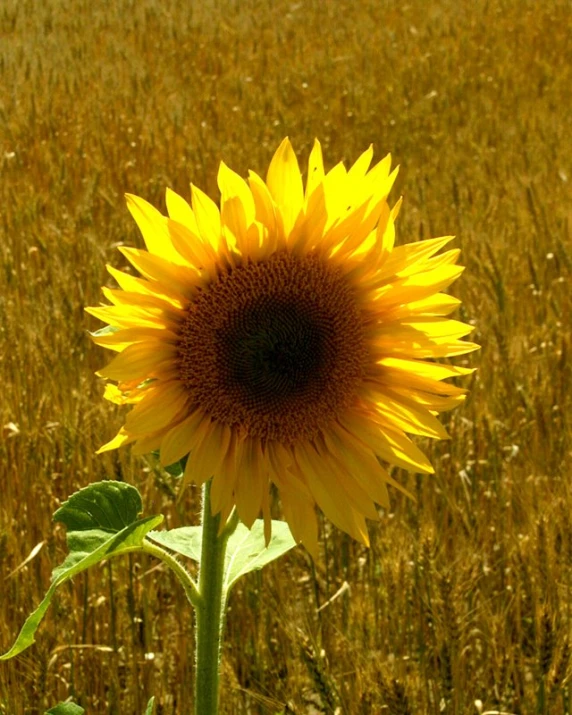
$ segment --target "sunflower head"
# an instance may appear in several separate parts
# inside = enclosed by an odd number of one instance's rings
[[[387,463],[418,472],[433,472],[430,463],[407,435],[448,438],[436,415],[461,403],[467,391],[443,380],[467,374],[472,370],[434,361],[472,351],[479,346],[462,340],[472,328],[448,317],[460,302],[443,292],[460,274],[457,249],[440,252],[453,237],[437,238],[394,247],[395,224],[401,201],[390,207],[387,198],[396,176],[389,155],[372,167],[371,146],[348,171],[342,163],[325,173],[319,141],[311,150],[305,187],[294,151],[285,138],[270,163],[265,181],[252,171],[246,182],[222,163],[219,170],[220,208],[198,188],[191,186],[191,203],[167,189],[167,217],[142,199],[127,195],[128,207],[141,230],[147,250],[120,248],[141,277],[107,267],[120,289],[102,289],[111,305],[87,309],[112,327],[93,336],[95,342],[119,353],[99,374],[119,384],[107,384],[105,396],[113,402],[133,405],[121,430],[101,451],[132,443],[139,454],[159,449],[164,466],[188,456],[183,480],[200,484],[212,477],[211,498],[214,512],[227,518],[234,506],[248,527],[261,512],[270,529],[270,483],[278,487],[285,516],[295,538],[317,553],[316,504],[334,524],[365,544],[369,543],[365,518],[376,519],[378,505],[388,507],[387,484],[403,489],[387,472]]]

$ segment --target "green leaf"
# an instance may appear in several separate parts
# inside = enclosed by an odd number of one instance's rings
[[[153,531],[147,535],[151,540],[171,550],[195,561],[200,562],[202,537],[202,527],[198,526],[191,526],[177,528],[165,531]]]
[[[267,548],[264,537],[264,520],[256,520],[250,531],[244,524],[239,523],[235,531],[229,538],[225,558],[225,565],[224,588],[227,593],[240,577],[252,571],[260,569],[281,556],[296,545],[286,522],[276,520],[272,520],[272,536]],[[169,549],[194,560],[200,563],[202,527],[183,527],[166,531],[154,531],[149,534],[149,538],[161,545]]]
[[[54,519],[62,522],[68,527],[67,542],[69,553],[64,562],[53,570],[51,585],[40,605],[26,620],[12,648],[0,658],[6,660],[17,655],[35,642],[35,633],[46,611],[57,588],[77,574],[106,559],[139,550],[146,534],[163,521],[164,516],[160,515],[137,519],[142,507],[141,497],[135,488],[122,482],[105,481],[90,485],[71,496],[54,515]]]
[[[80,531],[90,529],[100,529],[112,532],[117,532],[134,522],[143,509],[141,496],[136,488],[123,482],[111,481],[104,481],[89,485],[75,493],[53,514],[54,521],[64,523],[69,531]]]
[[[161,463],[161,454],[160,450],[156,449],[151,452],[153,456],[159,463],[160,468],[172,477],[175,477],[175,479],[181,479],[185,472],[185,468],[187,465],[188,455],[184,457],[177,462],[173,462],[173,464],[168,464],[165,468]]]
[[[184,474],[185,469],[188,459],[188,454],[180,460],[169,465],[160,467],[171,476],[178,479],[182,478]],[[157,461],[160,461],[160,450],[155,450],[151,453]]]
[[[85,712],[84,708],[72,702],[68,703],[60,703],[46,711],[44,715],[83,715]]]
[[[155,698],[153,697],[152,696],[148,703],[146,708],[145,715],[153,715],[154,709],[154,702]]]
[[[180,460],[170,465],[164,467],[164,469],[167,473],[176,478],[179,479],[183,477],[188,457],[186,456]]]
[[[250,530],[244,524],[239,523],[236,530],[229,539],[225,559],[225,567],[224,588],[228,592],[239,578],[252,571],[261,569],[284,554],[297,545],[286,522],[272,519],[272,533],[270,542],[266,548],[264,533],[264,520],[256,520]]]

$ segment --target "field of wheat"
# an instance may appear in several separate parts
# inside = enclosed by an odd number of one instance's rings
[[[524,715],[572,713],[572,569],[571,376],[572,160],[570,126],[572,111],[572,6],[562,0],[428,0],[303,0],[118,0],[112,4],[74,0],[4,0],[0,6],[0,491],[0,652],[8,649],[27,614],[39,603],[65,550],[64,530],[50,515],[72,491],[103,478],[126,480],[142,490],[147,513],[166,513],[169,528],[197,521],[198,493],[193,489],[177,504],[175,483],[149,458],[132,457],[128,449],[96,457],[95,452],[120,426],[122,409],[102,401],[103,383],[93,373],[109,359],[86,335],[100,326],[83,308],[100,302],[106,263],[124,267],[118,245],[141,245],[141,238],[124,205],[126,190],[163,207],[166,185],[188,197],[190,180],[217,199],[216,171],[221,158],[238,172],[264,171],[278,143],[287,134],[305,161],[315,136],[322,141],[327,166],[354,159],[373,142],[378,158],[390,151],[401,169],[393,200],[404,194],[397,241],[455,233],[467,270],[452,291],[463,300],[461,318],[474,324],[481,351],[456,362],[477,367],[468,402],[446,419],[453,440],[427,445],[436,476],[395,475],[417,495],[415,503],[393,492],[391,509],[373,527],[369,551],[322,522],[321,559],[315,563],[299,548],[279,563],[244,579],[231,597],[222,667],[222,714],[297,713],[470,715],[492,711]],[[148,558],[125,557],[76,578],[55,600],[32,648],[0,667],[0,714],[37,714],[71,696],[91,715],[139,715],[154,694],[159,715],[188,713],[193,684],[191,615],[175,578]]]

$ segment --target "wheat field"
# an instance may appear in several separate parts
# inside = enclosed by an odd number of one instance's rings
[[[49,585],[51,569],[64,558],[65,533],[50,517],[69,493],[107,477],[135,484],[142,492],[147,514],[164,512],[168,528],[197,522],[198,494],[192,488],[177,505],[177,484],[150,459],[131,456],[129,449],[96,457],[95,452],[121,425],[121,409],[102,401],[103,383],[93,373],[110,358],[88,340],[87,331],[101,326],[82,309],[100,302],[106,263],[125,267],[117,245],[141,245],[141,238],[124,205],[123,192],[133,192],[163,208],[166,185],[188,197],[190,180],[217,199],[216,176],[220,159],[245,176],[249,167],[263,174],[276,146],[288,134],[304,161],[315,136],[321,140],[327,165],[353,160],[373,142],[378,158],[390,151],[401,169],[393,199],[405,195],[398,228],[398,242],[455,233],[467,269],[454,290],[483,350],[456,363],[477,366],[468,402],[446,419],[452,441],[426,445],[436,469],[436,476],[397,475],[416,495],[415,503],[394,492],[391,507],[372,528],[369,551],[323,522],[321,559],[313,564],[302,548],[241,582],[231,597],[222,667],[222,714],[465,715],[498,711],[519,715],[572,713],[572,538],[571,409],[572,113],[572,6],[563,0],[408,0],[404,4],[386,0],[117,0],[112,4],[73,0],[3,0],[0,6],[0,428],[0,651],[5,651]],[[193,682],[191,615],[175,578],[147,557],[117,559],[68,583],[56,598],[32,648],[0,667],[0,714],[38,714],[71,696],[91,715],[140,715],[153,694],[159,715],[189,713]]]

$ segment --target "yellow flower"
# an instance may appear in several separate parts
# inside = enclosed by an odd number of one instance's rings
[[[270,163],[266,183],[252,171],[247,182],[222,163],[217,177],[221,195],[220,207],[193,185],[191,205],[173,191],[166,190],[167,218],[141,198],[128,195],[128,206],[142,233],[148,250],[120,248],[142,278],[108,268],[122,290],[102,289],[111,306],[87,309],[115,329],[95,336],[95,342],[119,353],[99,374],[119,384],[107,386],[106,397],[116,403],[134,405],[118,435],[99,451],[134,442],[137,454],[159,449],[164,466],[189,456],[183,480],[200,484],[212,477],[212,510],[226,518],[234,506],[247,527],[262,513],[269,529],[269,489],[272,482],[280,493],[284,514],[295,538],[315,554],[317,547],[316,504],[336,526],[368,545],[366,518],[377,519],[376,504],[388,507],[388,483],[401,489],[380,461],[418,472],[433,473],[430,463],[406,434],[443,439],[449,436],[435,415],[461,403],[467,391],[442,380],[471,373],[470,369],[435,363],[432,359],[466,354],[479,346],[462,340],[473,328],[448,317],[460,301],[442,292],[462,273],[456,248],[436,255],[453,237],[438,238],[394,247],[395,222],[401,202],[390,208],[386,199],[398,172],[390,172],[390,155],[371,168],[371,146],[348,171],[341,162],[325,174],[320,144],[316,141],[310,155],[305,188],[291,143],[285,138]]]

